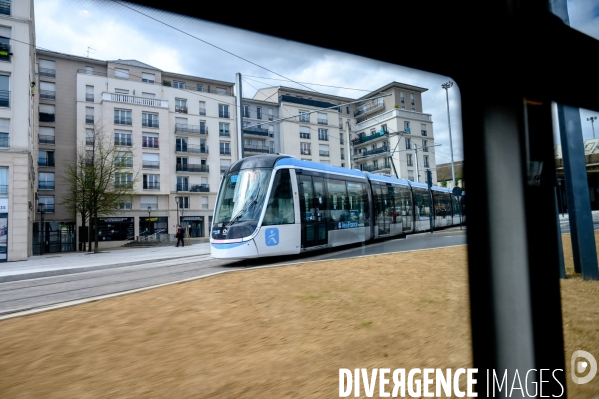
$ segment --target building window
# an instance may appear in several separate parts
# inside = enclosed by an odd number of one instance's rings
[[[273,108],[268,108],[268,119],[269,121],[273,121]]]
[[[55,128],[51,127],[39,127],[39,132],[38,139],[39,144],[55,144]]]
[[[319,140],[326,141],[328,141],[328,130],[326,129],[318,129],[318,136]]]
[[[177,190],[175,191],[189,191],[189,178],[187,177],[177,176]]]
[[[93,75],[94,73],[94,67],[88,66],[86,66],[85,69],[85,74],[89,75]]]
[[[306,111],[301,111],[300,109],[299,114],[299,121],[302,123],[310,123],[310,114]]]
[[[55,174],[52,172],[40,172],[39,175],[38,189],[45,190],[54,190],[55,188]]]
[[[94,102],[94,86],[86,85],[86,102]]]
[[[0,61],[6,61],[10,62],[10,55],[11,49],[10,40],[12,31],[10,27],[0,27]]]
[[[400,101],[401,103],[405,103],[404,92],[402,91],[400,91]]]
[[[120,89],[116,88],[115,90],[115,94],[120,94],[127,95],[129,94],[129,90],[124,89]]]
[[[229,112],[229,105],[219,104],[219,117],[222,118],[228,118],[230,117]]]
[[[230,166],[231,162],[229,159],[221,159],[220,162],[220,173],[223,174],[227,171]]]
[[[310,139],[310,128],[305,126],[300,126],[300,138],[303,139]]]
[[[327,114],[323,113],[317,113],[317,123],[320,124],[327,125],[328,123],[328,119]]]
[[[142,97],[145,98],[149,98],[153,99],[156,98],[156,94],[152,93],[142,92]]]
[[[156,174],[144,174],[143,177],[143,189],[160,189],[160,175]]]
[[[179,197],[178,207],[181,209],[189,209],[189,198],[191,197],[186,196],[184,197]]]
[[[9,146],[9,141],[10,123],[10,119],[0,119],[0,148],[8,148]]]
[[[410,134],[410,122],[408,121],[404,121],[404,131],[408,134]]]
[[[55,167],[54,151],[44,150],[39,150],[38,153],[38,165],[41,167]]]
[[[114,139],[115,145],[126,146],[132,146],[132,136],[131,132],[115,130],[114,137]]]
[[[411,139],[407,138],[405,139],[406,149],[411,149]]]
[[[410,97],[411,105],[415,105],[414,94],[415,93],[410,93]]]
[[[142,112],[142,125],[143,127],[147,127],[158,128],[159,126],[158,114],[149,113],[145,112]]]
[[[197,84],[197,91],[202,92],[203,92],[203,85],[201,84]]]
[[[384,133],[388,133],[388,129],[386,124],[382,124],[384,125],[381,125],[381,129]]]
[[[131,189],[133,186],[132,177],[132,173],[115,173],[115,188],[120,189]]]
[[[179,113],[183,113],[187,114],[188,112],[187,104],[187,100],[185,99],[175,99],[175,112]]]
[[[209,208],[208,197],[203,196],[201,201],[202,201],[202,209],[207,209]]]
[[[122,79],[129,79],[129,70],[125,69],[123,69],[115,68],[115,78]]]
[[[216,94],[225,95],[229,94],[228,93],[227,89],[223,88],[218,88],[217,86],[216,90]]]
[[[159,147],[159,137],[157,134],[147,133],[143,133],[142,140],[142,147],[145,148],[151,148],[158,149]]]
[[[229,127],[230,129],[230,124],[226,123],[219,123],[219,136],[224,137],[230,137],[230,132]]]
[[[319,147],[319,156],[324,157],[329,157],[330,155],[329,150],[329,146],[320,144]]]
[[[45,82],[41,81],[40,84],[40,98],[43,99],[55,100],[56,98],[56,87],[55,83],[51,82]]]
[[[407,160],[407,166],[413,166],[412,154],[406,154]]]
[[[127,152],[117,152],[115,158],[114,157],[115,162],[115,166],[122,168],[131,168],[133,165],[133,161],[132,154]]]
[[[131,110],[127,110],[115,109],[114,112],[114,123],[117,124],[128,125],[132,125]]]
[[[55,211],[55,200],[54,196],[39,196],[38,199],[38,204],[44,204],[44,213],[54,213]]]
[[[428,152],[428,142],[427,140],[423,140],[422,143],[422,148],[423,152]]]
[[[174,88],[185,89],[185,82],[179,81],[173,81],[173,86]]]
[[[132,202],[131,198],[129,198],[125,200],[116,205],[116,209],[119,210],[131,210],[132,208]],[[147,205],[145,208],[143,208],[144,203],[142,202],[141,206],[142,205],[141,209],[146,209],[147,209]]]
[[[153,84],[155,83],[155,76],[154,74],[146,73],[142,73],[142,82]]]
[[[142,168],[147,169],[159,169],[160,167],[160,162],[159,157],[160,155],[156,153],[142,153]]]
[[[424,156],[424,167],[428,168],[429,166],[430,168],[429,160],[429,156]]]
[[[8,167],[0,167],[0,195],[5,196],[8,194]]]
[[[86,112],[85,123],[88,124],[94,124],[94,108],[92,107],[86,107]]]
[[[44,76],[48,77],[55,78],[56,74],[56,63],[55,61],[39,59],[39,72],[40,76]],[[0,11],[1,9],[1,5],[2,3],[0,1]]]
[[[257,119],[262,119],[261,108],[262,107],[257,107]]]
[[[300,148],[302,156],[303,155],[311,155],[311,143],[300,143]]]
[[[249,106],[245,105],[243,107],[243,117],[248,118],[250,117]]]
[[[45,104],[39,104],[39,122],[55,122],[55,105]],[[3,106],[3,101],[2,94],[6,92],[9,96],[9,92],[7,91],[0,90],[0,106]],[[6,106],[8,106],[8,97],[6,97]],[[1,74],[0,77],[1,79]]]
[[[220,155],[231,155],[230,147],[230,143],[228,142],[220,142]]]
[[[414,181],[414,171],[412,170],[408,170],[408,180],[413,181]]]
[[[349,114],[350,114],[350,107],[348,106],[346,106],[346,113]]]

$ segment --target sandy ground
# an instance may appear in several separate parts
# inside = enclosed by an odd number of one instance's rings
[[[247,271],[221,275],[135,294],[0,322],[0,398],[116,398],[149,397],[188,398],[326,398],[339,397],[339,368],[455,368],[471,366],[470,327],[465,246]],[[599,318],[599,283],[583,281],[575,277],[562,283],[563,306],[567,360],[574,350],[582,349],[598,355],[597,329]],[[569,383],[569,398],[590,398],[599,393],[599,376],[583,387]]]

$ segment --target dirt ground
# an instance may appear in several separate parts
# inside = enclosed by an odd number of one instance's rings
[[[339,368],[450,368],[471,367],[470,323],[467,278],[466,246],[236,272],[39,314],[0,321],[0,398],[135,398],[139,397],[198,398],[325,398],[339,397]],[[574,277],[562,282],[563,308],[567,364],[573,350],[583,349],[598,355],[599,282],[586,282]],[[590,398],[599,392],[599,377],[583,387],[569,382],[569,398]]]

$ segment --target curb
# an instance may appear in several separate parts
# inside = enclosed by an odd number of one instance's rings
[[[201,253],[190,255],[164,258],[145,260],[114,264],[103,265],[65,269],[51,270],[3,276],[0,276],[0,283],[19,281],[48,277],[73,274],[93,271],[117,268],[144,264],[148,264],[177,259],[181,259],[203,255],[210,255],[210,251],[205,253]]]

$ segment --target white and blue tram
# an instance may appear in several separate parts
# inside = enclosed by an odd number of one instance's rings
[[[432,204],[425,184],[354,170],[304,161],[282,154],[268,154],[245,158],[233,164],[223,176],[217,197],[210,238],[212,255],[216,258],[240,259],[294,254],[422,231],[430,230],[430,212],[434,213],[434,228],[460,224],[461,208],[457,199],[447,188],[432,187]]]

